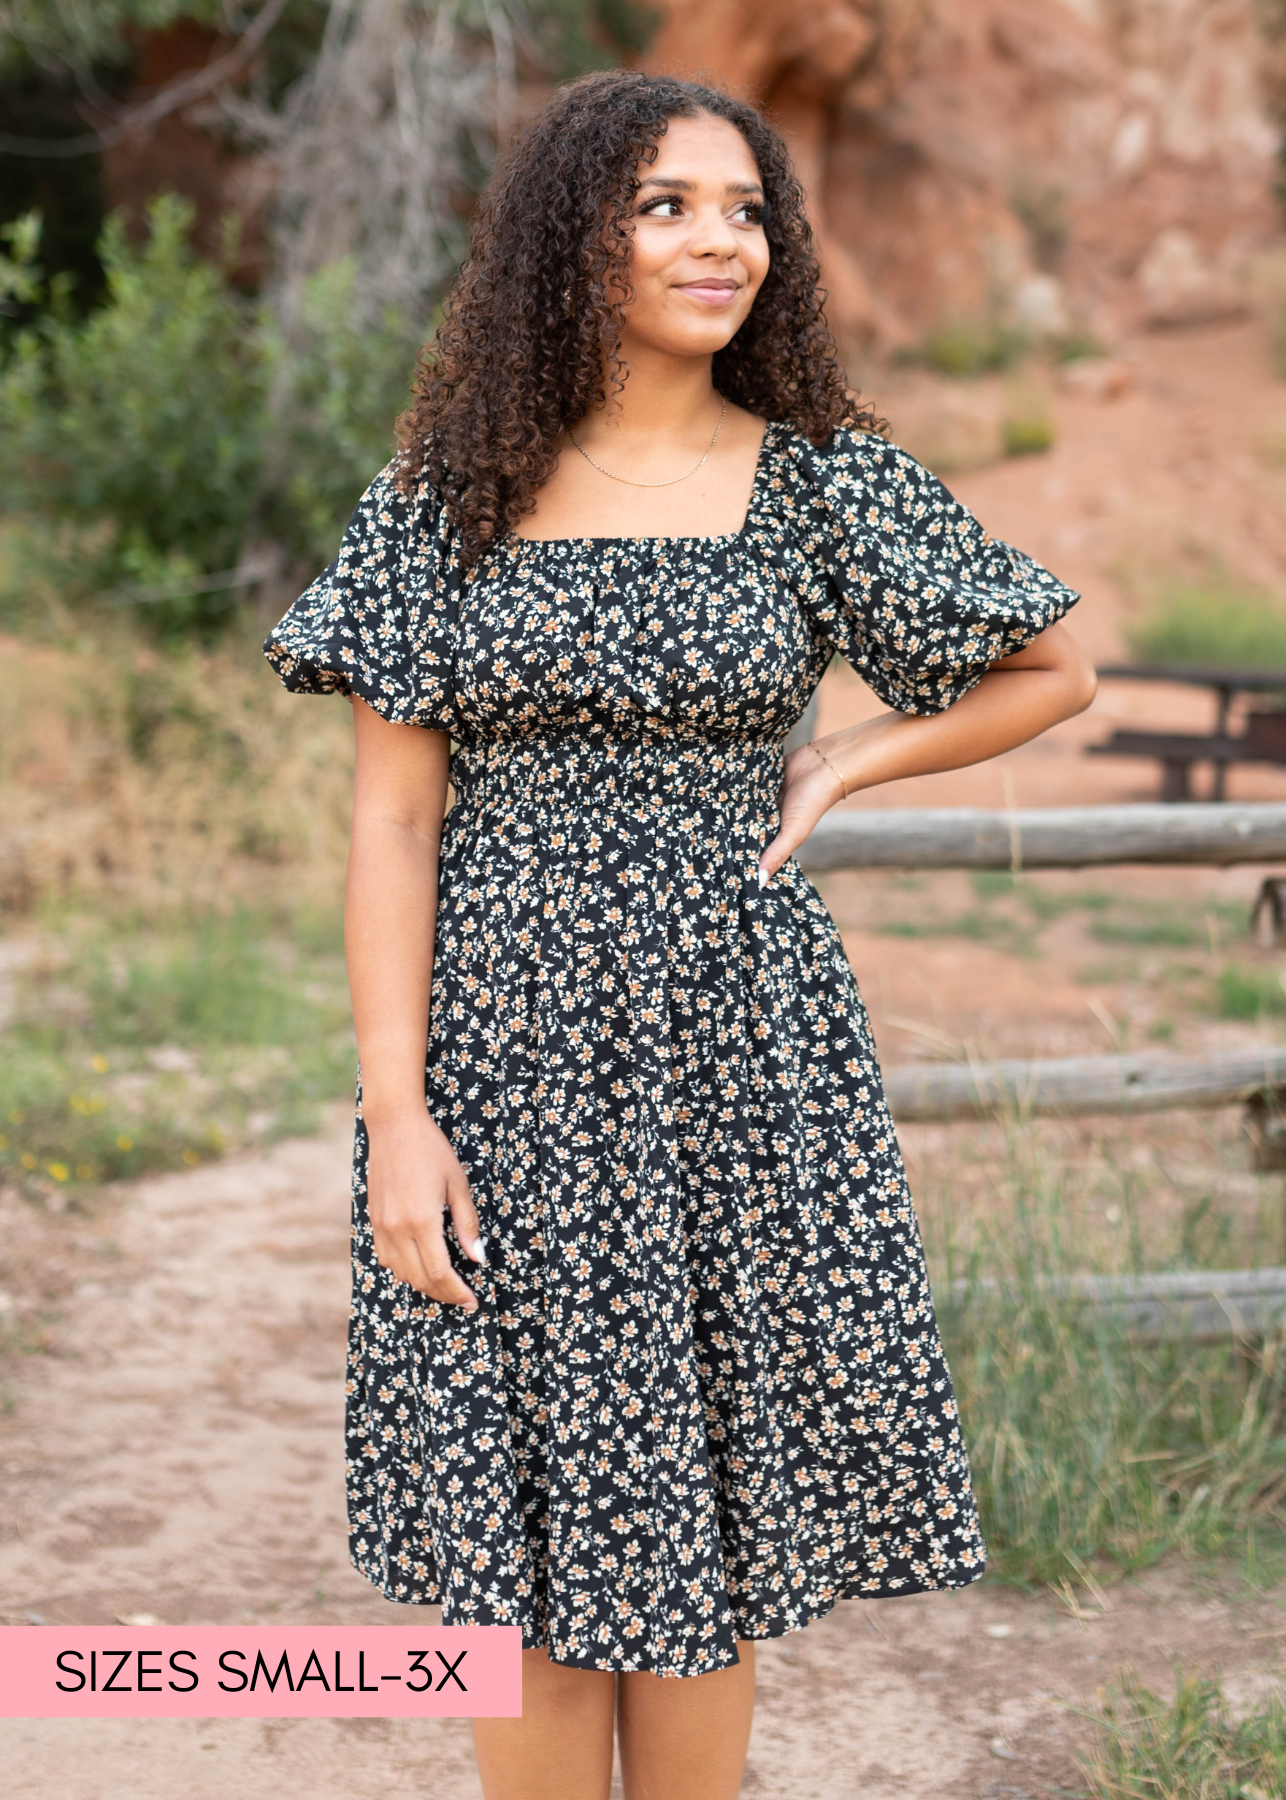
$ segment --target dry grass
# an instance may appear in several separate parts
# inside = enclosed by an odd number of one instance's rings
[[[1231,1706],[1215,1677],[1177,1670],[1174,1698],[1159,1697],[1128,1672],[1103,1694],[1097,1743],[1084,1768],[1095,1800],[1279,1800],[1286,1791],[1286,1708],[1280,1691],[1269,1692],[1256,1706],[1239,1713]]]
[[[201,1160],[237,1146],[312,1127],[318,1105],[351,1089],[355,1062],[337,931],[351,779],[351,727],[344,703],[286,695],[259,653],[260,631],[248,620],[213,651],[163,654],[124,622],[100,617],[88,631],[0,637],[6,712],[0,747],[0,909],[10,929],[0,934],[0,1177],[39,1203],[87,1193],[101,1182]]]
[[[351,754],[348,710],[339,700],[306,700],[285,694],[258,652],[259,629],[247,622],[214,651],[164,655],[122,624],[47,641],[0,635],[0,678],[6,695],[4,732],[0,740],[0,906],[17,915],[54,902],[145,911],[226,907],[235,902],[289,909],[336,904],[346,843]]]
[[[993,1572],[1021,1584],[1078,1584],[1088,1570],[1129,1572],[1176,1550],[1195,1557],[1245,1553],[1250,1537],[1259,1555],[1281,1560],[1286,1522],[1286,1338],[1275,1337],[1252,1351],[1232,1344],[1148,1344],[1059,1297],[1059,1278],[1078,1272],[1221,1266],[1232,1244],[1251,1265],[1271,1260],[1273,1206],[1247,1204],[1240,1185],[1215,1177],[1204,1185],[1204,1207],[1194,1201],[1178,1230],[1151,1190],[1164,1179],[1162,1166],[1069,1155],[1044,1122],[1013,1124],[985,1158],[989,1192],[984,1205],[955,1205],[953,1167],[940,1164],[919,1192],[942,1327],[969,1444]]]

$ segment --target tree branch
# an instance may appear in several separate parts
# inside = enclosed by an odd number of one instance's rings
[[[46,139],[0,133],[0,154],[48,158],[67,158],[101,151],[142,132],[217,88],[242,69],[256,53],[285,10],[290,0],[268,0],[231,49],[208,65],[167,85],[142,104],[121,110],[114,121],[103,128],[73,137]]]

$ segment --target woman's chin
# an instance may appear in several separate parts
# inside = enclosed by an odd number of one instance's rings
[[[734,336],[742,320],[713,318],[699,322],[698,329],[686,324],[683,328],[658,331],[654,333],[636,330],[630,333],[637,344],[654,352],[679,358],[695,358],[710,357],[725,348]],[[627,349],[623,340],[622,349]]]

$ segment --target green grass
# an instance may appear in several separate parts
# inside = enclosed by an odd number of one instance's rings
[[[1270,595],[1241,588],[1226,580],[1200,585],[1176,585],[1163,592],[1145,611],[1127,626],[1126,636],[1138,661],[1166,664],[1203,665],[1227,668],[1286,669],[1286,608]]]
[[[1279,1800],[1286,1792],[1286,1708],[1280,1695],[1272,1695],[1242,1717],[1234,1716],[1216,1678],[1176,1669],[1176,1692],[1171,1700],[1158,1696],[1128,1672],[1104,1693],[1096,1745],[1082,1767],[1095,1800]]]
[[[1216,981],[1218,1011],[1222,1017],[1249,1021],[1286,1014],[1286,989],[1282,971],[1230,963],[1219,972]]]
[[[1117,904],[1113,895],[1099,889],[1062,889],[1045,886],[1027,874],[995,870],[974,871],[971,880],[976,897],[985,904],[1011,897],[1026,909],[1038,927],[1075,911],[1102,912]]]
[[[284,934],[263,917],[241,912],[228,917],[212,914],[164,926],[72,922],[56,941],[58,953],[29,967],[19,978],[16,1016],[0,1035],[0,1167],[30,1190],[47,1193],[166,1167],[189,1166],[241,1143],[265,1140],[314,1125],[318,1106],[351,1086],[355,1059],[334,928],[326,921],[301,920],[296,931]]]
[[[1090,924],[1091,935],[1101,943],[1184,948],[1206,943],[1209,934],[1204,925],[1163,908],[1153,908],[1130,917],[1114,917],[1095,919]]]
[[[1206,1557],[1239,1551],[1250,1525],[1276,1544],[1286,1529],[1286,1430],[1282,1415],[1286,1378],[1286,1340],[1273,1340],[1252,1358],[1230,1344],[1142,1344],[1110,1321],[1058,1296],[1057,1280],[1085,1269],[1083,1245],[1067,1180],[1034,1154],[1026,1161],[1012,1145],[1010,1166],[997,1174],[997,1208],[982,1225],[965,1268],[951,1253],[935,1290],[946,1349],[961,1410],[993,1573],[1023,1585],[1055,1584],[1089,1565],[1123,1571],[1146,1566],[1172,1550]],[[1232,1226],[1212,1197],[1190,1206],[1170,1262],[1219,1261],[1226,1255]],[[1146,1266],[1148,1247],[1138,1240],[1137,1210],[1132,1203],[1122,1240],[1131,1266]]]
[[[1247,909],[1218,901],[1186,907],[1120,897],[1100,889],[1060,889],[1046,886],[1026,874],[986,869],[970,875],[977,905],[953,916],[900,917],[883,921],[874,928],[885,935],[907,938],[961,936],[1010,948],[1021,954],[1031,953],[1034,932],[1070,913],[1085,912],[1088,931],[1098,942],[1112,946],[1182,948],[1207,947],[1213,929],[1245,934]]]
[[[959,936],[978,942],[996,944],[1016,954],[1030,954],[1034,947],[1029,933],[1022,924],[1009,915],[1000,911],[972,909],[948,918],[932,917],[921,920],[900,919],[881,922],[873,928],[882,935],[904,938]]]
[[[1195,902],[1190,905],[1146,901],[1093,888],[1064,889],[1045,885],[1031,874],[986,870],[972,872],[970,882],[978,904],[956,915],[902,916],[881,922],[874,928],[884,935],[907,938],[959,935],[1029,954],[1033,947],[1033,933],[1071,913],[1086,913],[1086,929],[1095,940],[1107,946],[1180,949],[1216,947],[1220,936],[1245,936],[1248,923],[1248,908],[1222,901]],[[1235,1011],[1226,1016],[1252,1017],[1265,1007],[1271,1012],[1283,998],[1271,979],[1252,974],[1257,998],[1249,1010]],[[1132,978],[1133,973],[1114,969],[1110,977],[1100,968],[1093,971],[1092,980]]]

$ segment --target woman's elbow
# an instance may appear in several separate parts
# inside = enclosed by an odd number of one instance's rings
[[[1097,673],[1091,661],[1063,625],[1055,624],[1034,640],[1022,657],[1030,659],[1029,666],[1042,670],[1046,681],[1047,702],[1055,712],[1049,723],[1057,723],[1080,714],[1090,706],[1097,692]]]
[[[1069,640],[1069,653],[1064,673],[1065,703],[1064,718],[1070,718],[1087,710],[1096,697],[1098,680],[1097,672],[1093,664],[1080,648]]]

